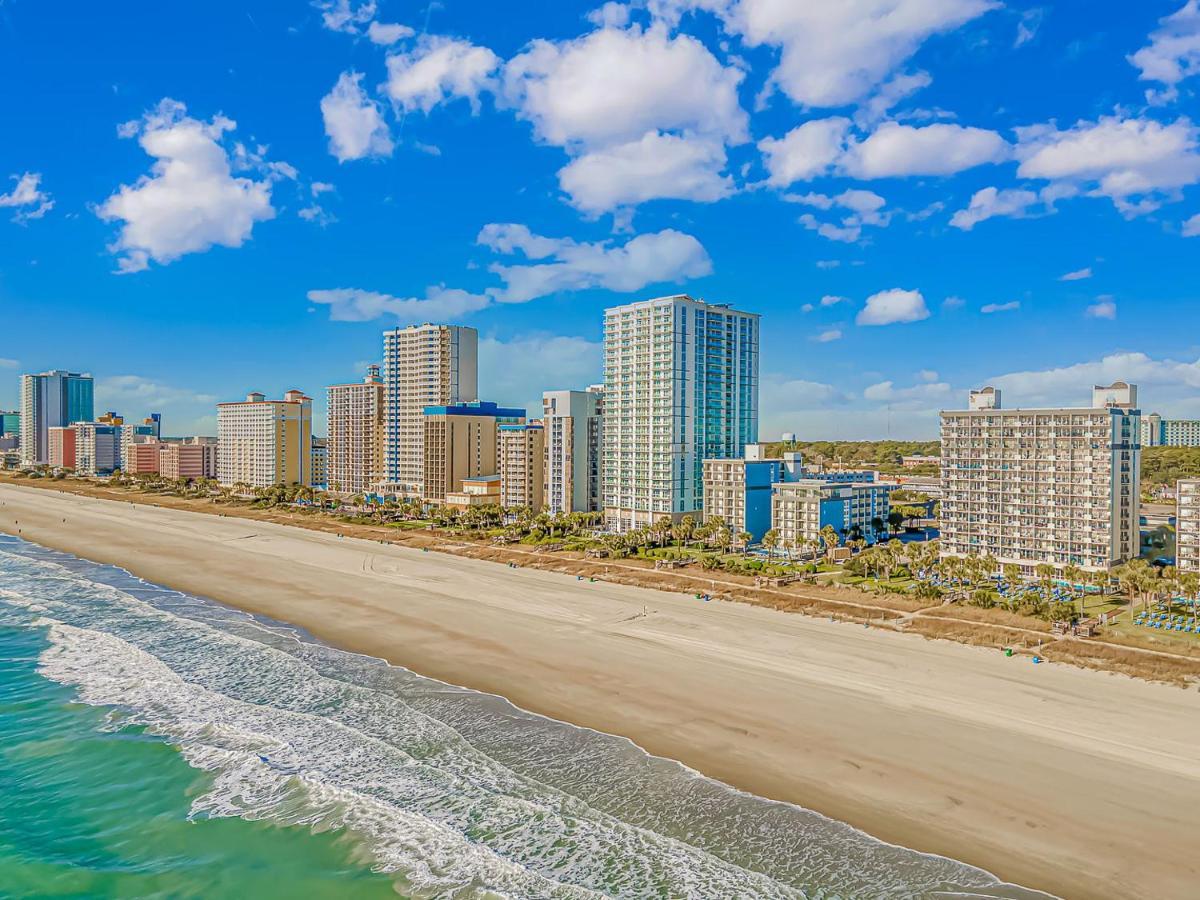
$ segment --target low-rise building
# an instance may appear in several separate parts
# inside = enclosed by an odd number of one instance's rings
[[[734,536],[744,532],[751,534],[753,543],[760,541],[771,526],[771,494],[773,485],[801,477],[803,470],[801,454],[793,452],[785,453],[782,458],[767,458],[762,444],[748,444],[745,449],[745,457],[738,459],[706,459],[703,463],[703,516],[706,521],[720,517]]]
[[[501,477],[501,505],[506,508],[528,508],[536,513],[542,511],[543,505],[545,448],[544,443],[544,429],[540,421],[524,424],[506,424],[498,426],[498,472]]]
[[[462,489],[458,491],[448,492],[445,497],[445,505],[462,508],[491,506],[501,506],[501,475],[487,475],[470,478],[463,478],[462,483]]]
[[[47,429],[47,462],[50,467],[74,470],[76,466],[76,432],[73,426],[52,426]]]
[[[495,402],[475,401],[469,403],[425,407],[424,415],[423,499],[441,504],[449,493],[459,491],[464,479],[497,474],[497,430],[500,425],[525,423],[525,409],[499,407]]]
[[[127,445],[125,449],[122,470],[127,475],[160,474],[160,456],[167,445],[157,440],[143,440],[138,442]]]
[[[771,527],[776,530],[783,546],[799,546],[817,541],[825,526],[832,526],[843,540],[860,539],[873,544],[886,536],[886,524],[890,509],[890,493],[897,486],[887,483],[841,483],[812,479],[802,479],[797,481],[774,484],[771,490]]]
[[[1176,567],[1181,572],[1200,573],[1200,479],[1182,479],[1176,483]]]
[[[1140,429],[1141,446],[1184,446],[1193,447],[1200,446],[1200,420],[1192,419],[1166,419],[1155,412],[1142,417]]]
[[[216,479],[218,475],[218,438],[197,436],[177,441],[173,440],[164,444],[160,457],[160,472],[165,478],[194,480],[201,479]]]
[[[902,468],[917,468],[925,466],[936,466],[940,465],[941,459],[939,456],[916,454],[901,457],[901,462]]]

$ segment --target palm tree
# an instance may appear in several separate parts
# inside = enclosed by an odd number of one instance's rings
[[[841,541],[841,537],[835,528],[831,525],[826,525],[819,531],[819,536],[826,549],[827,554],[838,547]]]
[[[1078,597],[1080,604],[1080,619],[1085,618],[1085,593],[1082,589],[1082,583],[1086,577],[1084,572],[1077,564],[1070,564],[1064,567],[1062,574],[1067,583],[1073,598]]]
[[[765,533],[762,542],[763,546],[767,549],[768,555],[768,561],[772,560],[774,548],[779,545],[780,535],[777,529],[772,528]]]

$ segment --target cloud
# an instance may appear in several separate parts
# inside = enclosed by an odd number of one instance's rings
[[[1011,405],[1082,405],[1090,403],[1090,386],[1098,384],[1106,384],[1121,380],[1137,384],[1143,401],[1154,397],[1153,408],[1161,409],[1160,404],[1175,404],[1179,414],[1188,411],[1200,414],[1200,359],[1193,362],[1183,362],[1165,358],[1154,358],[1143,352],[1121,352],[1107,355],[1099,359],[1050,369],[1021,371],[991,377],[980,382],[1002,388]]]
[[[0,358],[0,368],[16,368],[19,364],[19,360],[8,358]]]
[[[1058,281],[1068,282],[1089,279],[1093,276],[1093,272],[1090,266],[1069,272],[1059,277]]]
[[[916,377],[921,381],[929,383],[937,382],[939,377],[938,372],[934,370],[923,369],[916,372]]]
[[[823,343],[835,341],[841,339],[843,336],[842,330],[834,328],[822,332],[812,338],[814,341]]]
[[[371,42],[380,45],[391,45],[401,40],[414,36],[415,33],[413,29],[402,24],[390,23],[383,23],[372,21],[367,30],[367,35]]]
[[[1050,185],[1038,192],[1026,189],[1014,188],[999,189],[995,187],[982,188],[973,195],[966,208],[955,212],[950,221],[951,226],[968,231],[981,222],[994,217],[1023,218],[1036,215],[1044,215],[1054,212],[1054,201],[1073,194],[1072,190],[1055,185]]]
[[[356,35],[361,32],[361,27],[372,20],[376,13],[376,0],[362,0],[356,3],[352,0],[324,0],[326,1],[313,3],[322,13],[322,21],[325,28],[332,31]]]
[[[1088,306],[1085,311],[1085,315],[1089,317],[1107,319],[1112,320],[1116,318],[1117,312],[1117,307],[1115,302],[1111,296],[1104,295],[1098,298],[1096,302]]]
[[[807,121],[778,139],[765,138],[758,145],[769,173],[768,184],[783,186],[825,175],[834,174],[871,179],[925,175],[945,176],[988,163],[1001,162],[1011,157],[1011,147],[998,133],[989,130],[942,123],[916,127],[887,121],[861,141],[851,135],[849,119],[834,117]]]
[[[368,321],[387,315],[394,316],[399,322],[408,324],[455,319],[487,307],[491,302],[489,297],[439,285],[427,287],[424,298],[399,298],[387,294],[351,288],[312,290],[306,294],[310,302],[330,306],[330,320],[356,322]]]
[[[627,4],[610,0],[600,7],[590,11],[587,15],[587,20],[595,26],[603,28],[621,28],[629,24],[630,10]]]
[[[11,221],[21,224],[41,218],[55,206],[54,201],[41,187],[41,173],[26,172],[10,178],[17,183],[9,193],[0,194],[0,208],[11,208],[15,210]]]
[[[814,215],[806,213],[800,216],[798,220],[804,227],[832,240],[855,242],[860,238],[863,226],[887,226],[892,214],[883,210],[886,200],[874,192],[858,189],[849,189],[834,197],[816,193],[801,195],[785,195],[784,200],[814,207],[823,211],[839,208],[850,212],[841,216],[838,223],[819,221]]]
[[[711,202],[729,196],[734,190],[732,179],[722,173],[726,162],[725,148],[720,140],[649,132],[638,140],[589,152],[573,160],[558,173],[560,185],[569,196],[572,205],[585,213],[598,214],[627,206],[634,206],[652,199],[683,199],[701,202]]]
[[[911,73],[897,73],[880,87],[876,93],[860,105],[854,116],[855,124],[861,128],[867,128],[884,118],[891,109],[904,99],[931,84],[933,79],[927,72],[919,71]]]
[[[1023,12],[1017,26],[1017,31],[1013,46],[1019,48],[1035,38],[1045,16],[1045,10],[1041,8],[1033,8]]]
[[[603,344],[580,337],[548,334],[528,334],[502,340],[492,337],[482,337],[479,342],[479,383],[486,386],[486,399],[499,400],[525,407],[532,418],[540,415],[542,393],[547,390],[562,389],[581,389],[589,384],[603,381]]]
[[[217,402],[214,395],[168,385],[142,376],[128,374],[104,377],[97,380],[95,387],[97,406],[114,409],[124,413],[127,417],[136,418],[169,405],[184,402],[211,404]]]
[[[856,324],[864,326],[876,326],[920,321],[928,318],[930,314],[922,294],[915,290],[891,289],[876,293],[868,298],[865,306],[856,316]]]
[[[1200,141],[1196,126],[1183,117],[1167,125],[1153,120],[1111,116],[1093,122],[1081,121],[1071,128],[1062,131],[1052,124],[1017,129],[1019,141],[1016,154],[1020,162],[1018,176],[1062,182],[1090,191],[1090,195],[1109,197],[1125,215],[1135,215],[1155,210],[1164,199],[1178,199],[1180,188],[1200,182]]]
[[[840,167],[851,176],[867,179],[921,175],[949,175],[984,164],[1001,162],[1010,157],[1011,148],[997,132],[977,128],[941,123],[918,127],[889,122],[882,125],[863,141],[851,144]]]
[[[489,49],[465,41],[442,36],[423,36],[412,51],[393,54],[387,58],[388,77],[383,90],[398,107],[406,111],[419,110],[428,114],[439,103],[461,98],[467,99],[473,111],[478,111],[480,94],[494,87],[493,76],[500,64],[500,59]]]
[[[840,260],[830,259],[818,260],[814,263],[818,269],[825,270],[833,269],[838,267],[842,264]]]
[[[360,85],[362,74],[348,71],[342,73],[331,92],[321,100],[320,106],[331,153],[341,162],[369,157],[384,157],[392,154],[393,144],[379,105],[367,95]]]
[[[1187,237],[1193,237],[1200,236],[1200,214],[1196,214],[1184,222],[1182,228],[1182,236]]]
[[[1178,96],[1178,83],[1200,72],[1200,0],[1187,0],[1179,10],[1161,19],[1158,28],[1149,35],[1150,43],[1127,58],[1139,71],[1140,80],[1158,82],[1166,86],[1160,92],[1149,88],[1146,92],[1146,98],[1152,105],[1174,101]]]
[[[636,141],[653,132],[674,132],[740,142],[747,139],[747,117],[738,100],[738,88],[745,74],[740,69],[723,66],[700,41],[687,35],[670,35],[664,27],[630,29],[604,28],[577,39],[559,42],[536,40],[504,67],[503,95],[520,117],[532,123],[537,138],[555,146],[590,149]]]
[[[829,173],[844,153],[851,122],[842,116],[808,121],[790,131],[781,138],[765,138],[756,145],[764,156],[764,163],[769,173],[769,184],[784,187],[799,181],[806,181]]]
[[[927,380],[913,386],[897,388],[892,380],[886,380],[871,385],[864,389],[863,394],[864,399],[892,404],[912,402],[925,403],[948,395],[952,391],[949,383]]]
[[[957,296],[948,296],[942,303],[943,310],[951,310],[960,308],[965,305],[965,300]]]
[[[617,247],[608,242],[579,243],[569,239],[551,239],[533,235],[524,226],[490,224],[480,232],[478,242],[498,252],[520,252],[529,258],[547,261],[528,265],[492,264],[488,269],[504,280],[504,288],[489,291],[500,302],[521,303],[557,292],[599,288],[620,292],[635,291],[654,283],[679,282],[711,274],[713,264],[703,246],[693,236],[670,229],[638,236]]]
[[[186,254],[205,251],[214,245],[240,247],[250,236],[255,223],[273,218],[276,212],[271,204],[272,183],[280,178],[294,176],[295,170],[283,163],[266,163],[259,152],[235,145],[233,160],[223,144],[224,135],[237,126],[233,121],[218,114],[209,123],[187,116],[184,104],[166,98],[140,120],[124,124],[117,132],[123,137],[137,137],[141,147],[154,161],[150,175],[144,175],[133,185],[123,185],[95,211],[106,222],[121,221],[120,231],[109,251],[118,254],[118,272],[129,273],[146,269],[151,260],[165,265]],[[240,169],[257,169],[263,176],[260,181],[232,175],[234,164]]]
[[[826,295],[821,298],[820,303],[821,307],[830,307],[844,302],[848,302],[848,298],[843,296],[833,295]]]
[[[986,304],[980,307],[980,312],[984,314],[991,314],[1018,310],[1020,307],[1020,301],[1011,301],[1003,303],[996,303]]]
[[[902,66],[930,36],[952,30],[1000,5],[989,0],[839,0],[835,2],[785,2],[781,0],[742,0],[724,13],[728,27],[740,33],[749,46],[766,44],[780,49],[779,63],[770,80],[796,103],[809,107],[837,107],[858,102],[869,96],[894,70]]]

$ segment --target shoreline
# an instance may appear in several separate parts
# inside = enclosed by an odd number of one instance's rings
[[[141,577],[299,626],[319,639],[447,682],[496,695],[539,715],[627,738],[640,747],[751,794],[794,804],[860,829],[882,841],[974,865],[1011,882],[1065,896],[1184,896],[1200,874],[1186,836],[1200,831],[1200,767],[1193,750],[1200,741],[1200,696],[1186,691],[1059,665],[1034,665],[999,653],[733,603],[700,603],[689,597],[525,568],[514,570],[482,561],[256,521],[7,485],[0,486],[0,529],[82,557],[121,566]]]

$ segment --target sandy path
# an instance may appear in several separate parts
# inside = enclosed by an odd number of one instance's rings
[[[142,577],[297,624],[337,645],[387,658],[423,674],[499,694],[532,711],[630,737],[645,748],[762,796],[789,800],[851,823],[886,840],[981,865],[1006,879],[1071,897],[1191,897],[1200,878],[1194,843],[1200,832],[1200,693],[1065,666],[1039,665],[991,651],[742,605],[630,587],[356,540],[296,528],[0,485],[0,529],[101,562],[119,563]]]

